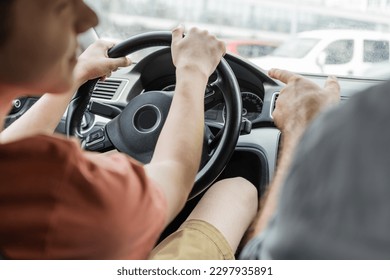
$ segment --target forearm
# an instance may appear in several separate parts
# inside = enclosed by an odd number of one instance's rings
[[[158,140],[151,163],[146,166],[148,174],[159,183],[165,193],[168,200],[169,210],[169,214],[171,218],[177,214],[184,204],[193,185],[200,163],[202,145],[204,130],[204,103],[203,99],[207,78],[194,69],[178,69],[176,89],[168,117]]]

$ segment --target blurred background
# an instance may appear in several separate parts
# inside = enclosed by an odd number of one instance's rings
[[[366,45],[367,51],[385,52],[380,54],[379,59],[366,59],[370,54],[361,54],[363,63],[388,63],[388,41],[382,38],[390,37],[390,0],[280,0],[276,1],[262,0],[87,0],[86,2],[96,9],[100,18],[100,23],[96,30],[100,37],[115,40],[121,40],[138,33],[155,30],[170,30],[180,23],[184,24],[187,28],[194,26],[207,29],[227,42],[228,51],[249,59],[262,57],[270,54],[283,43],[294,41],[295,45],[292,51],[301,49],[301,43],[307,44],[309,40],[298,42],[293,40],[304,31],[321,30],[344,30],[344,35],[339,35],[337,40],[346,40],[333,45],[331,50],[323,50],[316,54],[315,61],[319,69],[302,64],[302,72],[319,73],[326,73],[329,64],[338,65],[345,64],[340,56],[349,55],[353,59],[353,52],[357,51],[359,43],[356,39],[356,35],[347,36],[345,31],[366,31],[369,43],[361,42]],[[339,72],[344,75],[353,75],[356,65]],[[331,33],[323,34],[318,33],[315,37],[318,43],[325,38],[332,36]],[[326,57],[329,52],[336,52],[340,47],[339,59]],[[373,70],[368,64],[358,73],[363,74]],[[377,40],[369,34],[386,34]],[[253,62],[261,67],[267,64],[254,59]],[[301,61],[308,60],[302,54]],[[338,72],[337,68],[328,71]],[[307,45],[302,45],[305,47],[312,51]],[[317,43],[312,40],[313,46]]]

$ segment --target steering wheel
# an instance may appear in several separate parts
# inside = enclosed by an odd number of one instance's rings
[[[106,124],[103,128],[83,136],[86,149],[100,152],[112,149],[116,149],[127,154],[141,162],[146,163],[150,162],[157,140],[167,116],[174,92],[162,91],[148,91],[138,95],[131,100],[119,115]],[[202,156],[202,165],[198,173],[192,190],[188,199],[193,198],[208,188],[225,168],[234,151],[240,132],[242,117],[242,101],[239,86],[234,74],[226,61],[222,59],[216,70],[217,79],[207,86],[207,95],[222,96],[225,102],[225,125],[215,137],[205,125],[205,132]],[[108,51],[108,57],[115,58],[125,56],[142,49],[150,47],[171,45],[172,36],[170,32],[148,32],[130,38],[118,44]],[[79,88],[69,105],[66,120],[66,132],[68,136],[81,135],[79,130],[82,118],[90,101],[93,90],[98,80],[94,79],[87,82]]]

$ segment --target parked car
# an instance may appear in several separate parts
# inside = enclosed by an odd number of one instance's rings
[[[360,76],[365,73],[367,69],[378,63],[389,62],[389,51],[390,33],[384,33],[371,31],[353,30],[316,30],[298,34],[296,37],[286,42],[279,47],[269,56],[251,59],[251,61],[260,67],[267,70],[274,67],[288,69],[292,71],[299,72],[322,74],[349,75]]]
[[[239,55],[245,58],[259,57],[267,55],[274,51],[281,43],[281,41],[269,40],[226,40],[226,47],[228,52]]]

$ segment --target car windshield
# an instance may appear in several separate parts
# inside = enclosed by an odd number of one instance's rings
[[[390,40],[390,1],[378,0],[282,0],[278,1],[260,0],[111,0],[86,0],[97,12],[100,18],[100,23],[96,30],[100,37],[111,40],[120,41],[133,35],[149,31],[170,30],[182,23],[187,29],[194,26],[207,29],[221,39],[225,40],[228,52],[250,60],[261,68],[279,67],[299,72],[325,75],[332,74],[347,76],[372,77],[381,77],[390,72],[389,44]],[[298,59],[295,63],[284,63],[280,57]],[[303,38],[301,32],[314,32],[310,38]],[[278,57],[280,61],[271,59]],[[142,56],[135,59],[140,60]]]
[[[283,44],[275,50],[272,54],[274,56],[284,57],[297,58],[302,58],[308,54],[312,49],[319,41],[319,39],[311,38],[296,38]]]

